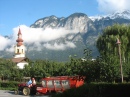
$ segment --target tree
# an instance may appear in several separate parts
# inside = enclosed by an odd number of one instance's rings
[[[120,76],[120,73],[119,69],[120,71],[119,67],[120,69],[119,63],[120,65],[119,57],[118,48],[116,43],[117,39],[120,39],[121,43],[121,49],[122,61],[123,65],[123,73],[126,74],[125,76],[127,76],[127,75],[126,72],[130,72],[126,69],[124,69],[125,68],[129,67],[130,65],[129,63],[130,59],[129,60],[130,56],[130,37],[129,39],[130,35],[130,26],[126,25],[122,25],[116,24],[114,25],[110,27],[110,26],[105,29],[104,30],[102,35],[98,38],[97,43],[97,47],[100,53],[100,54],[108,65],[110,65],[111,69],[109,69],[109,74],[113,75],[114,78]],[[112,76],[111,77],[112,79]]]
[[[92,51],[88,48],[86,48],[85,50],[84,48],[84,53],[85,57],[83,57],[87,60],[91,60],[92,58],[91,53],[92,55]]]

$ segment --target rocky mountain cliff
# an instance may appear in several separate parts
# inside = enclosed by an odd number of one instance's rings
[[[103,16],[96,16],[88,17],[86,14],[82,13],[75,13],[67,17],[62,17],[60,18],[53,15],[36,20],[30,27],[33,28],[42,28],[43,30],[47,28],[58,29],[62,28],[69,31],[72,31],[72,33],[69,33],[65,34],[65,37],[61,37],[52,41],[50,41],[46,42],[52,46],[54,46],[57,44],[66,44],[66,49],[58,50],[43,48],[39,51],[34,50],[36,49],[30,51],[28,50],[26,55],[31,59],[43,59],[59,61],[67,61],[69,60],[69,56],[73,56],[75,55],[79,58],[84,58],[83,51],[86,48],[90,48],[88,49],[92,50],[92,56],[95,57],[98,55],[99,55],[97,50],[96,47],[96,41],[98,37],[99,34],[103,32],[102,31],[105,27],[110,26],[116,23],[129,25],[130,23],[130,11],[126,10],[128,11],[124,11],[116,12],[115,13]],[[26,44],[28,49],[32,44],[30,45]],[[43,42],[41,44],[43,45],[47,43]],[[67,45],[71,43],[73,46]]]

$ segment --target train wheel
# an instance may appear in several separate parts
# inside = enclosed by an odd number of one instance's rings
[[[30,88],[26,87],[24,87],[23,90],[23,95],[27,96],[28,95],[30,94]]]
[[[41,94],[38,92],[36,92],[36,95],[39,96]]]
[[[15,90],[14,93],[16,95],[20,94],[19,93],[19,90]]]

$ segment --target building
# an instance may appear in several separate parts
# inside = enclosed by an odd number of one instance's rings
[[[14,57],[12,59],[13,62],[17,64],[18,68],[23,69],[25,65],[28,65],[28,61],[27,63],[28,58],[25,57],[25,47],[23,43],[22,34],[20,29],[19,27],[18,35],[18,39],[16,40],[17,44],[14,46]]]

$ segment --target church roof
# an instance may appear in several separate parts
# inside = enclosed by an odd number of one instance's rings
[[[18,35],[22,34],[20,29],[19,27]]]
[[[20,38],[20,35],[22,35],[20,28],[19,27],[18,35],[18,39],[16,40],[17,44],[17,46],[19,46],[23,45],[23,41],[22,36]]]
[[[23,62],[27,62],[27,59],[29,58],[23,57],[19,58],[12,58],[12,61],[15,63]]]

